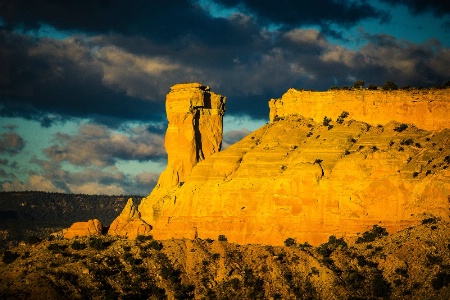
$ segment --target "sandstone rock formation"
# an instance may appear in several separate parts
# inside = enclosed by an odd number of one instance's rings
[[[71,227],[67,229],[64,233],[64,238],[69,239],[76,237],[81,237],[90,236],[101,235],[102,233],[102,223],[97,219],[93,219],[86,222],[77,222],[71,225]]]
[[[108,235],[115,236],[123,237],[131,239],[135,239],[137,236],[141,235],[145,236],[149,235],[152,228],[151,226],[141,219],[140,214],[133,203],[133,200],[130,198],[127,203],[120,215],[116,218],[110,226],[108,231]]]
[[[223,136],[223,117],[225,110],[225,97],[211,92],[210,88],[199,83],[174,84],[166,99],[166,110],[168,122],[168,127],[165,138],[165,147],[168,154],[168,165],[161,175],[156,186],[149,197],[153,199],[158,199],[158,202],[143,200],[139,208],[143,218],[150,223],[153,221],[153,215],[158,213],[160,207],[168,190],[181,186],[189,177],[194,166],[199,162],[209,157],[220,150]]]
[[[450,103],[450,96],[449,89],[415,90],[411,91],[399,90],[394,91],[366,90],[356,90],[348,91],[342,90],[321,92],[301,91],[291,88],[279,99],[273,99],[269,101],[271,123],[277,118],[283,118],[294,113],[305,117],[312,118],[317,122],[322,121],[325,115],[335,120],[343,111],[351,112],[349,118],[368,123],[375,126],[379,124],[383,125],[395,120],[396,122],[416,124],[419,128],[429,130],[441,130],[450,127],[450,120],[448,116]]]
[[[270,100],[271,122],[225,150],[195,164],[194,153],[195,131],[180,120],[189,120],[188,124],[195,124],[195,117],[191,115],[194,100],[185,94],[187,89],[184,84],[182,91],[173,88],[167,99],[169,122],[168,137],[169,164],[153,192],[138,206],[143,219],[153,226],[152,234],[156,239],[179,238],[214,238],[223,233],[231,242],[272,244],[279,245],[288,237],[316,244],[326,241],[330,235],[354,236],[378,223],[393,232],[420,221],[425,212],[449,220],[450,170],[450,128],[447,117],[450,112],[449,90],[400,92],[341,91],[333,98],[326,93],[298,92],[290,89],[281,100]],[[176,92],[185,96],[180,98],[176,116],[182,115],[174,129],[173,104]],[[341,122],[333,121],[345,110],[350,115]],[[334,119],[328,126],[323,126],[322,121],[325,115]],[[180,138],[180,150],[174,150],[175,137]],[[408,128],[399,130],[399,122],[408,123]],[[190,140],[181,132],[187,129]],[[188,149],[187,157],[179,152]],[[201,88],[199,84],[195,89],[189,86],[189,91]]]

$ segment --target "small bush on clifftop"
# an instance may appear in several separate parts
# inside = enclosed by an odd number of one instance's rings
[[[224,235],[219,235],[218,237],[218,241],[227,241],[227,237]]]
[[[294,246],[296,243],[295,239],[291,238],[287,238],[284,242],[285,246],[287,247]]]

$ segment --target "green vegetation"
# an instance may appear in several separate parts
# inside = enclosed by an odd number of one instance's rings
[[[395,130],[393,131],[400,132],[401,132],[407,129],[408,127],[408,125],[403,123],[401,124],[393,129]]]
[[[7,250],[3,253],[2,263],[9,264],[15,261],[20,255],[18,253]]]
[[[381,227],[377,225],[374,225],[372,229],[369,231],[364,232],[362,236],[357,238],[356,243],[363,243],[372,242],[379,238],[389,235],[385,228]]]
[[[103,241],[103,238],[99,237],[92,237],[94,238],[90,238],[89,245],[92,248],[99,251],[107,249],[111,244],[111,242],[107,241]]]
[[[354,83],[353,88],[358,89],[362,89],[365,83],[365,81],[363,80],[358,80]]]
[[[79,242],[81,241],[76,240],[72,243],[71,247],[72,249],[77,250],[82,250],[86,249],[86,244]]]
[[[337,123],[342,124],[344,122],[345,118],[347,118],[349,116],[349,112],[345,111],[343,111],[340,116],[339,115],[336,121]]]
[[[382,87],[383,90],[388,91],[397,90],[398,88],[398,87],[394,82],[390,81],[386,81],[384,85]]]
[[[332,121],[332,119],[327,117],[326,115],[323,120],[323,126],[329,126],[331,121]]]
[[[288,247],[295,246],[296,244],[296,243],[295,239],[291,238],[287,238],[284,242],[285,246]]]
[[[222,234],[223,235],[219,235],[218,237],[218,241],[221,241],[226,242],[227,241],[227,237],[226,236]]]

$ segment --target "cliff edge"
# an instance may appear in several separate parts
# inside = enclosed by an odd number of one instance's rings
[[[156,239],[183,238],[216,238],[220,234],[226,235],[229,241],[243,244],[252,243],[280,245],[288,237],[316,244],[326,241],[330,235],[343,236],[355,236],[376,224],[386,227],[390,233],[400,230],[420,221],[427,215],[432,214],[445,220],[449,220],[450,170],[450,126],[446,118],[450,111],[450,90],[399,92],[342,91],[327,93],[300,92],[291,89],[279,100],[270,100],[270,123],[257,130],[224,151],[214,154],[220,149],[222,117],[224,110],[224,98],[214,94],[200,84],[174,86],[167,97],[167,109],[169,121],[165,144],[169,155],[169,163],[151,194],[143,199],[139,207],[142,219],[153,227],[152,234]],[[407,121],[401,112],[408,112],[411,122]],[[322,121],[325,116],[331,117],[325,127]]]

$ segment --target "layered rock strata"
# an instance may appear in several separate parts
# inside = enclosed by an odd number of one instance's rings
[[[94,236],[103,234],[102,233],[102,223],[97,219],[91,219],[93,220],[89,220],[86,222],[76,222],[71,225],[71,227],[63,231],[63,234],[64,238],[70,239],[76,237]]]
[[[362,99],[358,98],[361,92],[339,92],[350,105],[343,106],[332,99],[330,103],[321,98],[324,93],[317,93],[316,104],[313,93],[303,105],[300,98],[288,102],[284,94],[281,102],[271,100],[271,122],[225,150],[198,162],[193,156],[195,129],[191,131],[191,126],[170,125],[174,102],[179,103],[176,120],[190,120],[188,124],[196,124],[192,111],[194,101],[188,96],[174,100],[175,92],[185,96],[185,89],[172,89],[167,98],[169,124],[168,137],[180,137],[179,151],[174,149],[175,139],[165,137],[169,156],[169,165],[155,189],[139,206],[143,219],[153,226],[152,235],[157,239],[180,238],[216,238],[221,234],[225,234],[230,242],[281,245],[285,239],[290,237],[316,245],[327,240],[330,235],[343,236],[354,236],[378,224],[393,232],[421,221],[428,213],[449,220],[450,170],[450,127],[443,116],[450,113],[449,90],[436,92],[436,98],[432,98],[427,90],[422,94],[414,92],[405,99],[398,93],[398,101],[366,97]],[[428,100],[422,115],[429,116],[430,111],[437,115],[421,119],[415,98]],[[411,123],[392,107],[402,107],[401,111],[410,112]],[[350,115],[337,123],[334,119],[345,110]],[[325,115],[333,118],[326,127],[321,122]],[[190,140],[186,148],[186,137],[182,132],[186,129]],[[288,94],[303,95],[291,89]],[[426,131],[421,128],[439,129],[439,131]],[[194,166],[188,171],[182,166]],[[399,122],[408,124],[406,130]],[[197,162],[184,164],[180,161]]]
[[[166,98],[166,111],[168,122],[168,127],[165,138],[165,146],[168,156],[168,163],[166,168],[162,173],[155,188],[149,196],[140,203],[139,210],[146,221],[152,223],[159,213],[168,192],[183,185],[188,179],[194,166],[201,161],[220,151],[223,135],[223,118],[226,98],[210,91],[210,88],[199,83],[174,84]]]
[[[409,91],[403,90],[390,91],[370,90],[360,90],[344,91],[344,90],[321,92],[301,91],[291,88],[279,99],[273,99],[269,101],[270,113],[270,122],[294,114],[301,115],[305,117],[312,118],[317,122],[322,121],[325,115],[335,120],[343,111],[349,112],[351,119],[366,122],[375,126],[379,124],[383,125],[395,120],[401,123],[410,123],[415,124],[420,128],[428,130],[441,130],[450,127],[449,109],[450,103],[450,89],[416,90]]]

